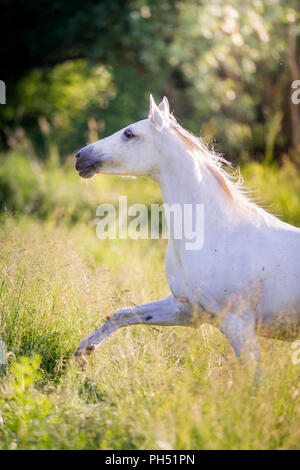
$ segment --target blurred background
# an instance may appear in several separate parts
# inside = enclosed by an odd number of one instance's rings
[[[98,240],[96,234],[96,208],[103,202],[118,205],[119,195],[128,195],[128,204],[161,202],[159,188],[148,178],[128,179],[100,174],[85,183],[74,170],[74,155],[78,149],[148,115],[149,92],[159,101],[166,94],[173,112],[181,124],[210,143],[230,161],[241,168],[245,183],[268,208],[287,222],[300,226],[300,104],[292,104],[292,83],[300,78],[300,27],[299,0],[47,0],[0,0],[0,79],[6,83],[6,104],[0,104],[0,340],[7,351],[7,376],[0,388],[0,448],[5,449],[234,449],[295,449],[300,447],[300,404],[299,369],[291,362],[291,345],[268,340],[262,341],[264,367],[268,372],[267,384],[255,393],[239,367],[231,349],[221,333],[205,324],[201,329],[133,327],[116,332],[89,362],[89,369],[82,374],[72,359],[79,342],[119,308],[159,299],[169,294],[164,267],[166,240]]]
[[[49,156],[49,146],[56,149],[62,161],[70,154],[87,142],[110,134],[131,122],[145,118],[148,110],[148,98],[150,92],[158,99],[164,95],[168,97],[173,110],[184,126],[209,139],[214,138],[218,144],[218,149],[236,161],[281,159],[285,153],[292,157],[299,146],[299,109],[291,103],[291,82],[300,78],[299,49],[299,2],[295,0],[213,0],[184,0],[178,1],[148,0],[87,0],[84,4],[77,0],[71,2],[42,0],[29,2],[22,0],[1,0],[1,78],[7,85],[7,104],[0,107],[0,139],[2,151],[14,147],[27,136],[36,155],[43,160]]]
[[[71,169],[74,152],[85,145],[110,134],[131,123],[147,117],[150,91],[158,101],[166,94],[171,104],[171,108],[182,125],[211,143],[233,163],[243,166],[247,183],[259,189],[259,196],[268,202],[274,198],[266,184],[261,195],[260,188],[264,180],[273,192],[275,179],[282,194],[275,195],[275,209],[296,224],[299,219],[297,214],[290,216],[292,202],[286,198],[292,193],[299,194],[300,132],[300,106],[292,103],[292,82],[300,78],[300,29],[298,0],[213,0],[184,0],[178,1],[148,0],[88,0],[83,4],[77,0],[71,2],[42,0],[30,2],[23,0],[0,0],[2,23],[0,34],[1,79],[6,83],[6,105],[0,105],[0,148],[2,164],[0,170],[0,209],[45,214],[57,200],[51,202],[51,193],[39,187],[40,174],[50,163],[57,168]],[[56,172],[51,184],[57,187],[59,176],[67,184],[66,174]],[[61,198],[62,207],[68,205]]]

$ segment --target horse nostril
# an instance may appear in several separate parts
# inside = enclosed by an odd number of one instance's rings
[[[77,160],[80,156],[80,151],[75,155],[75,156]]]

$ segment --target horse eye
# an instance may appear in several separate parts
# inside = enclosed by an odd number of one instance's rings
[[[125,138],[126,137],[128,139],[132,138],[133,136],[134,138],[134,135],[131,130],[127,129],[124,131]]]

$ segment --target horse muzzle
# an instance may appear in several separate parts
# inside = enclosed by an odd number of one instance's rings
[[[100,155],[96,156],[93,155],[93,150],[92,145],[86,147],[79,151],[76,155],[76,160],[75,167],[81,177],[85,178],[89,178],[93,176],[101,166],[104,160],[104,155]]]

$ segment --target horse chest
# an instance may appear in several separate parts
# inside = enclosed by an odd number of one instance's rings
[[[213,278],[212,274],[208,265],[205,266],[205,257],[201,256],[197,253],[192,251],[188,252],[182,249],[182,242],[177,240],[169,240],[166,256],[166,273],[169,286],[171,291],[176,298],[187,298],[192,304],[199,299],[199,295],[201,298],[201,286],[204,287],[208,280]],[[209,290],[213,287],[213,283]]]

